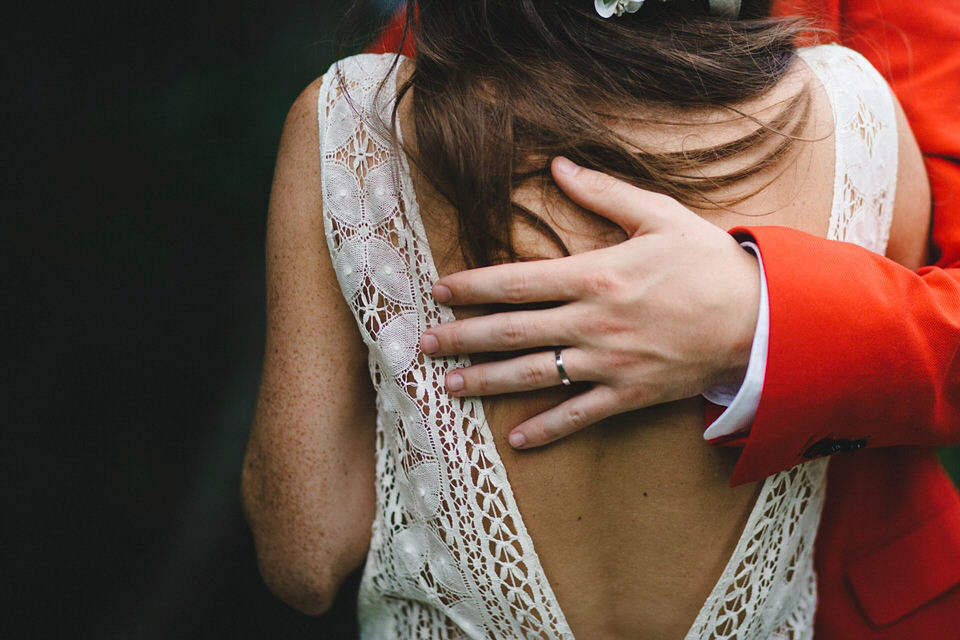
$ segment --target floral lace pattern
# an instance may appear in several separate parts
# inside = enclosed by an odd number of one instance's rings
[[[362,55],[340,61],[323,77],[318,104],[325,233],[339,282],[369,350],[369,370],[377,392],[376,472],[377,508],[359,598],[361,633],[366,638],[573,638],[525,528],[479,400],[452,398],[442,391],[445,370],[466,364],[466,358],[427,359],[418,349],[419,335],[429,326],[454,319],[450,309],[436,304],[429,293],[437,275],[404,155],[398,154],[382,122],[388,122],[396,87],[392,56]],[[817,460],[767,479],[730,561],[686,637],[690,639],[754,637],[811,638],[816,595],[811,551],[824,496],[826,460]],[[841,208],[842,239],[869,230],[874,243],[886,237],[886,229],[872,229],[891,217]],[[892,120],[864,118],[865,127],[882,139]],[[847,200],[868,208],[876,202],[874,194]],[[850,193],[875,194],[854,178]],[[846,56],[844,48],[823,57]],[[886,177],[875,184],[890,185]]]
[[[827,45],[800,50],[800,55],[826,89],[833,108],[836,144],[836,167],[833,202],[828,232],[828,238],[854,243],[880,254],[885,252],[892,220],[898,161],[898,137],[896,129],[896,117],[891,90],[873,66],[858,53],[837,45]]]
[[[428,326],[453,319],[452,310],[436,305],[429,293],[437,276],[404,157],[398,156],[381,122],[389,122],[396,77],[388,74],[393,57],[364,55],[344,60],[324,77],[319,99],[325,233],[343,294],[351,306],[368,348],[371,377],[378,392],[377,449],[377,511],[359,599],[362,634],[369,638],[573,638],[524,527],[479,400],[452,399],[443,390],[443,374],[457,359],[429,360],[418,350],[419,336]]]

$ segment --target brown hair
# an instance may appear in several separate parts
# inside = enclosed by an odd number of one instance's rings
[[[743,0],[739,19],[710,16],[706,0],[648,0],[638,13],[605,19],[597,14],[590,0],[418,0],[408,0],[408,23],[414,35],[417,54],[414,72],[398,93],[402,96],[413,88],[413,110],[417,142],[416,163],[430,181],[457,209],[460,243],[467,265],[476,266],[524,258],[513,244],[512,223],[517,215],[537,225],[565,250],[557,234],[512,199],[513,191],[527,179],[547,180],[549,159],[562,154],[582,165],[608,172],[640,187],[668,194],[689,205],[730,205],[712,201],[710,191],[758,173],[786,152],[805,122],[809,101],[806,91],[789,101],[772,122],[758,122],[754,132],[727,144],[693,152],[663,152],[638,148],[613,130],[612,123],[628,121],[632,124],[652,121],[621,116],[636,112],[639,105],[682,108],[728,107],[763,94],[781,79],[795,56],[794,39],[803,27],[797,20],[769,18],[770,0]],[[748,151],[775,139],[761,159],[744,169],[717,176],[703,175],[705,166]]]

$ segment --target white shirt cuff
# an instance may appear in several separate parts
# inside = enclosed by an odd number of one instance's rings
[[[703,437],[708,440],[749,431],[758,408],[762,392],[769,344],[769,309],[768,290],[763,265],[758,246],[751,242],[744,242],[740,245],[757,257],[760,275],[760,296],[757,323],[746,374],[741,384],[726,385],[712,389],[702,394],[709,401],[728,408],[704,432]]]

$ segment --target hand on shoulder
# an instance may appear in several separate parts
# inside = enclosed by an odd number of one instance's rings
[[[595,171],[579,167],[562,157],[552,163],[553,176],[559,187],[580,206],[611,219],[624,229],[630,238],[620,245],[559,259],[489,267],[450,275],[437,282],[433,293],[442,304],[459,305],[555,301],[563,304],[549,309],[511,312],[461,320],[432,328],[422,337],[421,346],[428,355],[460,354],[545,347],[544,351],[449,372],[446,379],[448,391],[457,395],[488,395],[550,387],[561,383],[554,348],[562,348],[563,368],[572,381],[594,383],[587,391],[514,427],[509,441],[515,446],[537,446],[556,440],[611,415],[698,394],[720,384],[739,381],[745,372],[757,319],[760,285],[758,263],[730,236],[668,196],[645,191]]]

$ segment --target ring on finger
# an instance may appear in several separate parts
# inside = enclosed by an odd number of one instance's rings
[[[561,383],[565,386],[570,386],[572,382],[565,370],[561,348],[555,348],[555,362]]]

